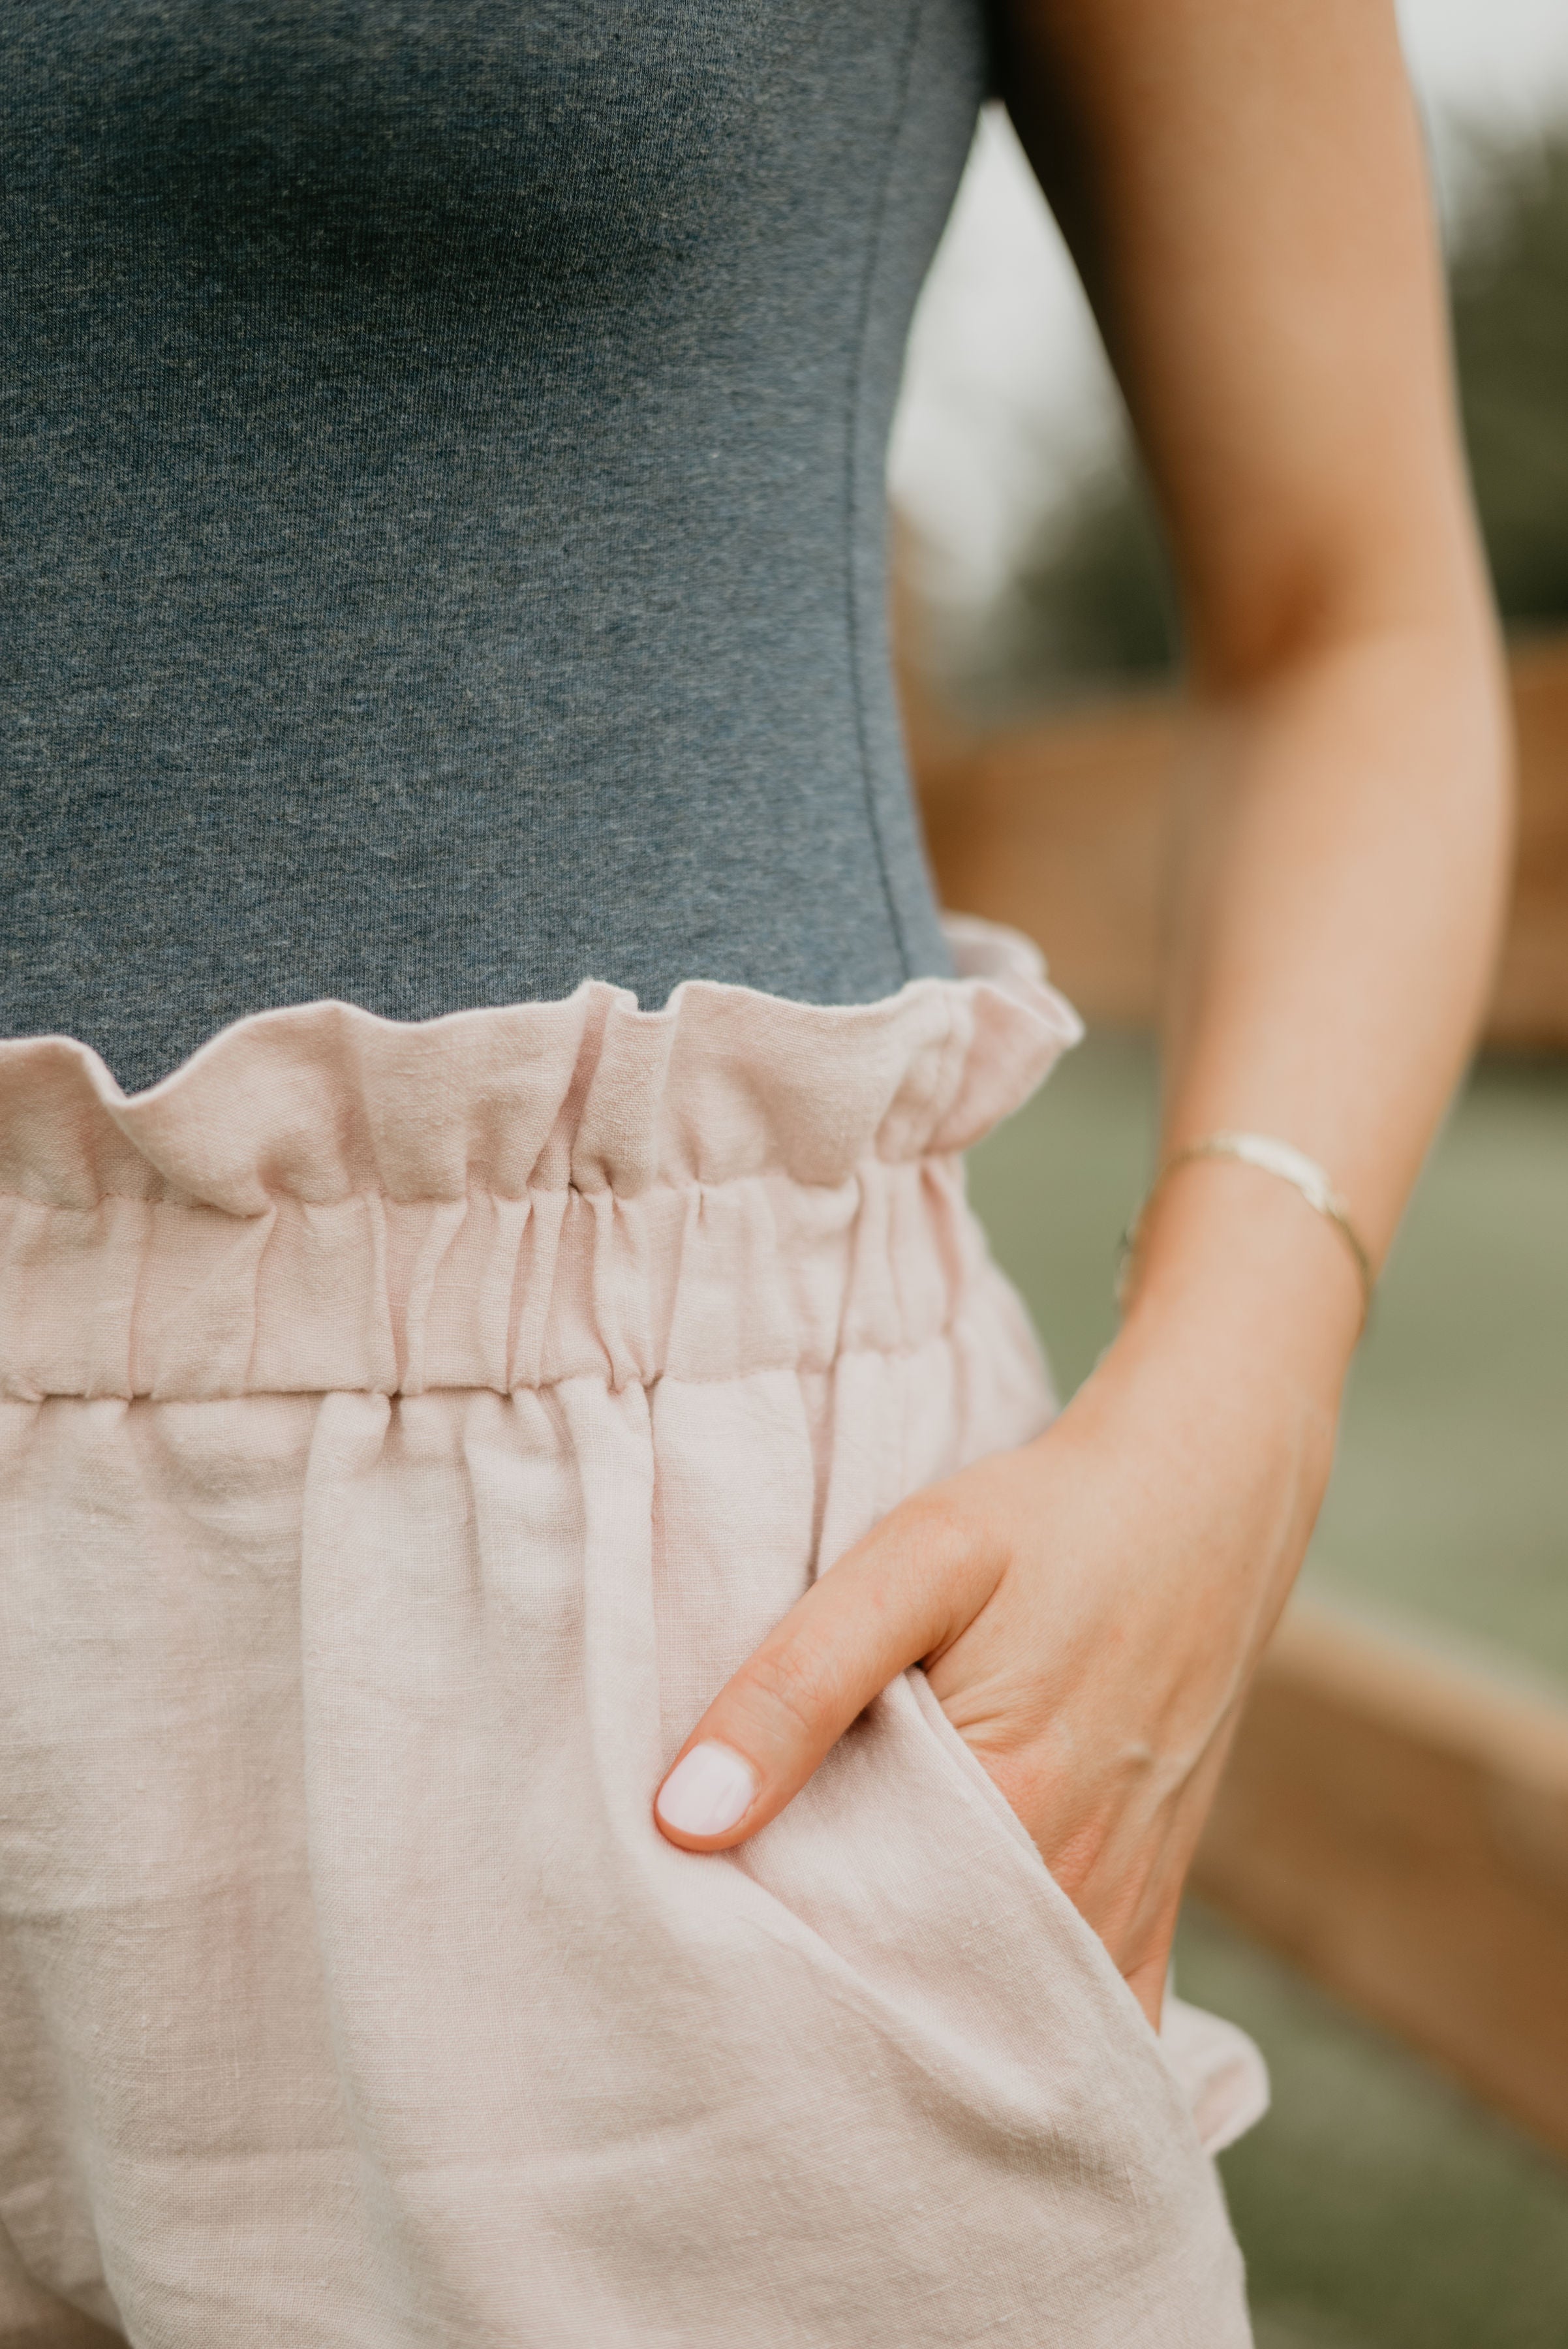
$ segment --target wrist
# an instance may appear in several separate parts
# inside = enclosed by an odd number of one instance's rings
[[[1268,1388],[1293,1391],[1334,1416],[1363,1323],[1366,1299],[1359,1272],[1340,1232],[1293,1186],[1262,1169],[1228,1158],[1199,1158],[1175,1166],[1152,1195],[1143,1216],[1117,1353],[1175,1352],[1220,1377],[1233,1371]]]
[[[1225,1643],[1231,1632],[1253,1654],[1282,1606],[1307,1547],[1332,1469],[1340,1396],[1360,1317],[1355,1287],[1336,1311],[1324,1309],[1324,1267],[1296,1256],[1276,1207],[1217,1226],[1211,1216],[1178,1212],[1174,1190],[1150,1263],[1116,1338],[1042,1445],[1068,1438],[1112,1470],[1113,1488],[1156,1492],[1176,1534],[1183,1525],[1203,1526],[1201,1582],[1193,1584],[1191,1543],[1172,1538],[1185,1591],[1201,1588],[1203,1638]]]

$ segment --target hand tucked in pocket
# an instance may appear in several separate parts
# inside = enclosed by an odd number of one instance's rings
[[[1251,1672],[1303,1557],[1330,1465],[1335,1385],[1263,1359],[1198,1319],[1152,1336],[1130,1326],[1056,1423],[1029,1445],[980,1462],[904,1502],[846,1554],[789,1613],[709,1707],[662,1785],[655,1810],[662,1832],[685,1848],[717,1851],[742,1841],[785,1806],[867,1702],[901,1670],[919,1661],[947,1713],[1030,1831],[1049,1868],[1104,1941],[1156,2028],[1182,1884]]]

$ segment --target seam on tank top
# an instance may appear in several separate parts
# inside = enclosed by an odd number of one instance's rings
[[[867,818],[896,950],[906,979],[913,976],[913,959],[904,917],[893,887],[888,849],[877,803],[869,742],[857,567],[862,502],[861,411],[873,311],[881,274],[886,222],[891,189],[907,127],[914,65],[925,23],[928,0],[912,0],[887,154],[873,212],[854,364],[850,380],[846,440],[846,569],[848,636],[857,734]],[[877,487],[881,541],[880,568],[885,602],[887,591],[886,449]]]

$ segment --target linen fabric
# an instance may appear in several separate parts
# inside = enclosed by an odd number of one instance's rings
[[[610,987],[403,1028],[336,1003],[254,1016],[133,1100],[84,1045],[53,1039],[0,1045],[0,2344],[34,2349],[1236,2349],[1249,2340],[1239,2261],[1208,2151],[1256,2115],[1261,2073],[1241,2034],[1175,2005],[1162,2040],[917,1671],[879,1697],[782,1816],[736,1853],[699,1857],[665,1844],[650,1814],[655,1785],[707,1700],[813,1578],[903,1495],[1044,1424],[1052,1404],[1032,1332],[964,1206],[960,1153],[1028,1093],[1076,1030],[1023,942],[971,924],[953,931],[961,978],[920,979],[867,1007],[814,1008],[717,983],[687,983],[657,1012]]]

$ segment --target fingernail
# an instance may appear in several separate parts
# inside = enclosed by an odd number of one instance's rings
[[[660,1820],[679,1833],[708,1837],[722,1834],[734,1826],[755,1799],[759,1781],[751,1764],[726,1745],[707,1742],[697,1744],[680,1760],[659,1790],[656,1807]]]

